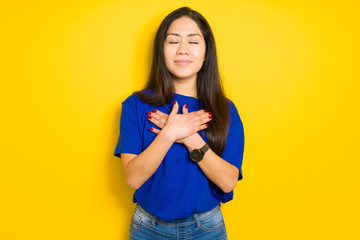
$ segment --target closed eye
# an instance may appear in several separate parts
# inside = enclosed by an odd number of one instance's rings
[[[169,44],[175,44],[179,42],[177,42],[169,42]]]
[[[189,42],[192,44],[198,44],[198,42]]]

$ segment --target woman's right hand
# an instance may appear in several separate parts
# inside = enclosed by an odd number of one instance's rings
[[[151,113],[148,113],[149,115],[148,119],[162,130],[151,128],[151,131],[158,134],[162,131],[166,131],[168,135],[178,143],[182,143],[184,139],[190,136],[199,131],[208,128],[208,123],[212,118],[211,113],[201,110],[189,113],[186,105],[183,106],[182,110],[183,114],[177,114],[179,107],[178,102],[174,101],[173,109],[169,115],[168,115],[157,110]]]

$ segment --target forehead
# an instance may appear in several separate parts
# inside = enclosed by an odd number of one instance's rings
[[[200,29],[195,21],[187,17],[181,17],[181,18],[174,20],[171,24],[167,32],[166,36],[170,35],[173,36],[179,36],[183,35],[190,36],[198,36],[203,37]]]

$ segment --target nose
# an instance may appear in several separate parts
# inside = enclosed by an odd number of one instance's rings
[[[180,41],[179,46],[178,44],[177,54],[189,54],[186,42],[184,41]]]

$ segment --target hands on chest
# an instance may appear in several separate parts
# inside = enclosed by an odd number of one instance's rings
[[[212,113],[205,110],[200,110],[188,113],[188,109],[186,103],[182,108],[182,114],[177,114],[179,107],[178,101],[174,101],[173,108],[169,115],[162,112],[158,110],[154,110],[153,112],[148,112],[148,120],[161,129],[150,128],[151,131],[158,134],[162,131],[166,131],[168,136],[178,143],[182,143],[184,144],[187,139],[197,132],[207,128],[209,126],[208,124],[212,119]]]

